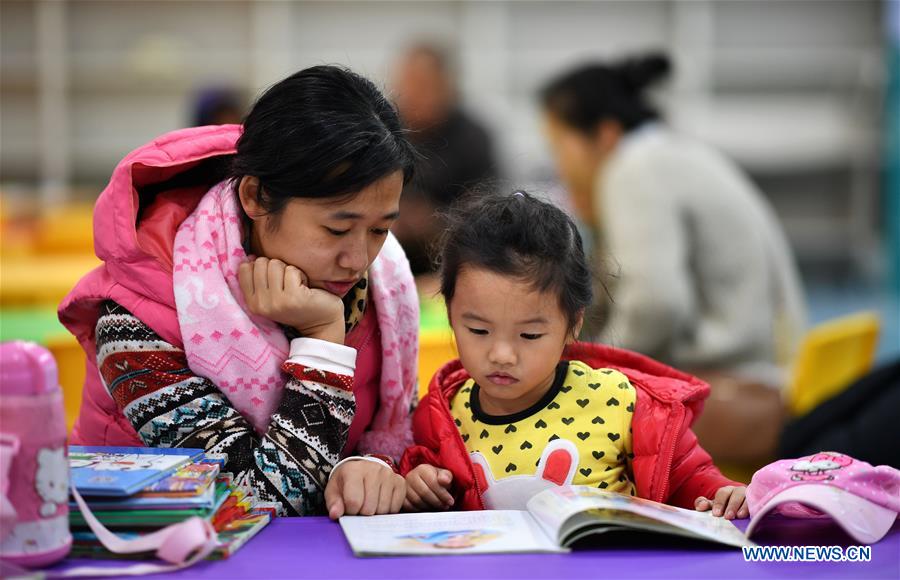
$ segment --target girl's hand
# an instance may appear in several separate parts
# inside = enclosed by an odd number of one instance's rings
[[[416,467],[406,475],[406,499],[403,505],[406,511],[419,511],[431,509],[445,510],[453,506],[454,499],[448,490],[452,482],[452,473],[445,469],[441,469],[428,464],[423,464]]]
[[[345,339],[343,304],[339,297],[324,290],[311,288],[307,285],[308,279],[302,271],[279,260],[261,257],[251,262],[245,262],[240,265],[238,275],[240,286],[245,300],[252,313],[294,328],[304,337],[317,338],[343,344]]]
[[[385,465],[373,461],[357,460],[346,462],[333,472],[324,492],[326,507],[330,519],[335,520],[344,515],[369,515],[398,513],[402,507],[406,491],[406,484],[404,478]]]
[[[746,486],[726,486],[719,489],[716,493],[714,500],[711,501],[704,497],[698,497],[695,501],[695,509],[698,511],[708,511],[711,507],[713,516],[719,517],[724,515],[725,518],[729,520],[737,518],[741,519],[749,517],[749,509],[746,502]]]

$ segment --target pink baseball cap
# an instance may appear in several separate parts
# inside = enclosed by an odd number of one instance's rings
[[[858,542],[868,544],[877,542],[890,530],[900,511],[900,470],[884,465],[875,467],[866,462],[835,452],[822,452],[815,455],[771,463],[754,474],[747,490],[747,500],[751,518],[747,531],[749,537],[768,513],[778,513],[790,517],[808,518],[813,517],[830,517]]]

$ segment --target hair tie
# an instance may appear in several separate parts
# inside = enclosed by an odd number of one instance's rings
[[[526,193],[521,190],[516,190],[518,191],[513,192],[513,196],[516,196],[524,198]]]

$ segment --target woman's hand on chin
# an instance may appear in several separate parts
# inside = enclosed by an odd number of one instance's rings
[[[345,333],[343,304],[341,298],[324,290],[308,287],[308,277],[299,269],[280,260],[261,257],[241,264],[238,273],[239,283],[245,300],[252,313],[294,328],[304,337],[316,338],[340,344],[344,343]]]

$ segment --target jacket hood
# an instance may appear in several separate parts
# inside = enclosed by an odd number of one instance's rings
[[[233,154],[242,128],[238,125],[191,128],[168,133],[133,151],[117,165],[107,186],[98,198],[94,212],[94,227],[95,253],[105,262],[115,280],[131,290],[158,301],[168,301],[171,291],[172,244],[177,227],[193,211],[203,194],[223,176],[224,156]]]
[[[194,209],[208,188],[223,179],[230,156],[234,154],[242,129],[239,124],[185,129],[165,134],[129,153],[115,168],[108,184],[98,198],[93,215],[95,253],[104,263],[82,279],[59,306],[59,319],[83,344],[91,338],[97,315],[97,303],[109,297],[131,309],[145,302],[174,310],[172,259],[175,234],[179,226]],[[181,344],[176,329],[161,325],[153,329],[174,344]]]

